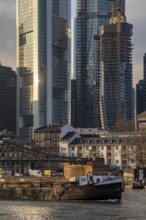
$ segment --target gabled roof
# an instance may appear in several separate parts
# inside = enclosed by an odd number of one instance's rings
[[[146,111],[143,112],[137,115],[138,116],[146,115]]]
[[[61,127],[59,125],[55,124],[51,124],[49,125],[45,125],[40,127],[34,130],[37,131],[58,131],[59,132],[60,131],[61,133]]]
[[[63,140],[67,140],[74,136],[74,135],[77,133],[73,131],[68,133],[61,139]]]

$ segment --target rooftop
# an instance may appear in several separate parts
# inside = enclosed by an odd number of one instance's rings
[[[72,131],[74,132],[70,132],[65,135],[62,139],[63,140],[67,140],[74,136],[76,133],[77,132]]]
[[[57,124],[48,124],[50,125],[45,125],[40,127],[34,130],[37,131],[60,131],[61,133],[61,127]]]

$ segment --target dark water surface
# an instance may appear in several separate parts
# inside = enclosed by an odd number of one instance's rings
[[[123,197],[120,203],[114,201],[110,202],[88,201],[58,202],[46,202],[32,201],[34,202],[28,201],[0,201],[0,220],[114,220],[112,219],[119,220],[146,220],[146,190],[127,190],[123,193]]]

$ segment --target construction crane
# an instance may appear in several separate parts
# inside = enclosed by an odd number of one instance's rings
[[[117,26],[116,42],[117,54],[117,73],[116,78],[117,76],[116,89],[116,105],[117,103],[116,110],[116,120],[115,124],[117,124],[120,120],[121,119],[120,112],[120,63],[121,47],[121,24],[122,18],[121,20],[122,16],[121,5],[121,0],[118,0],[118,6],[115,11],[115,7],[114,0],[107,0],[111,2],[111,13],[112,17],[111,15],[110,23],[116,24]]]
[[[120,77],[121,79],[120,75],[121,75],[120,67],[121,59],[120,61],[121,53],[121,19],[122,15],[121,8],[121,0],[118,1],[117,16],[117,93],[116,97],[117,103],[117,115],[116,120],[117,124],[121,119],[120,112],[120,107],[121,109],[120,104]]]

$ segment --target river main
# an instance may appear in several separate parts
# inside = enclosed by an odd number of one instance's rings
[[[61,202],[51,201],[47,202],[31,201],[0,201],[0,220],[114,220],[146,220],[146,190],[125,190],[121,202],[109,201],[105,202],[93,201],[95,202],[89,201],[77,201]]]

